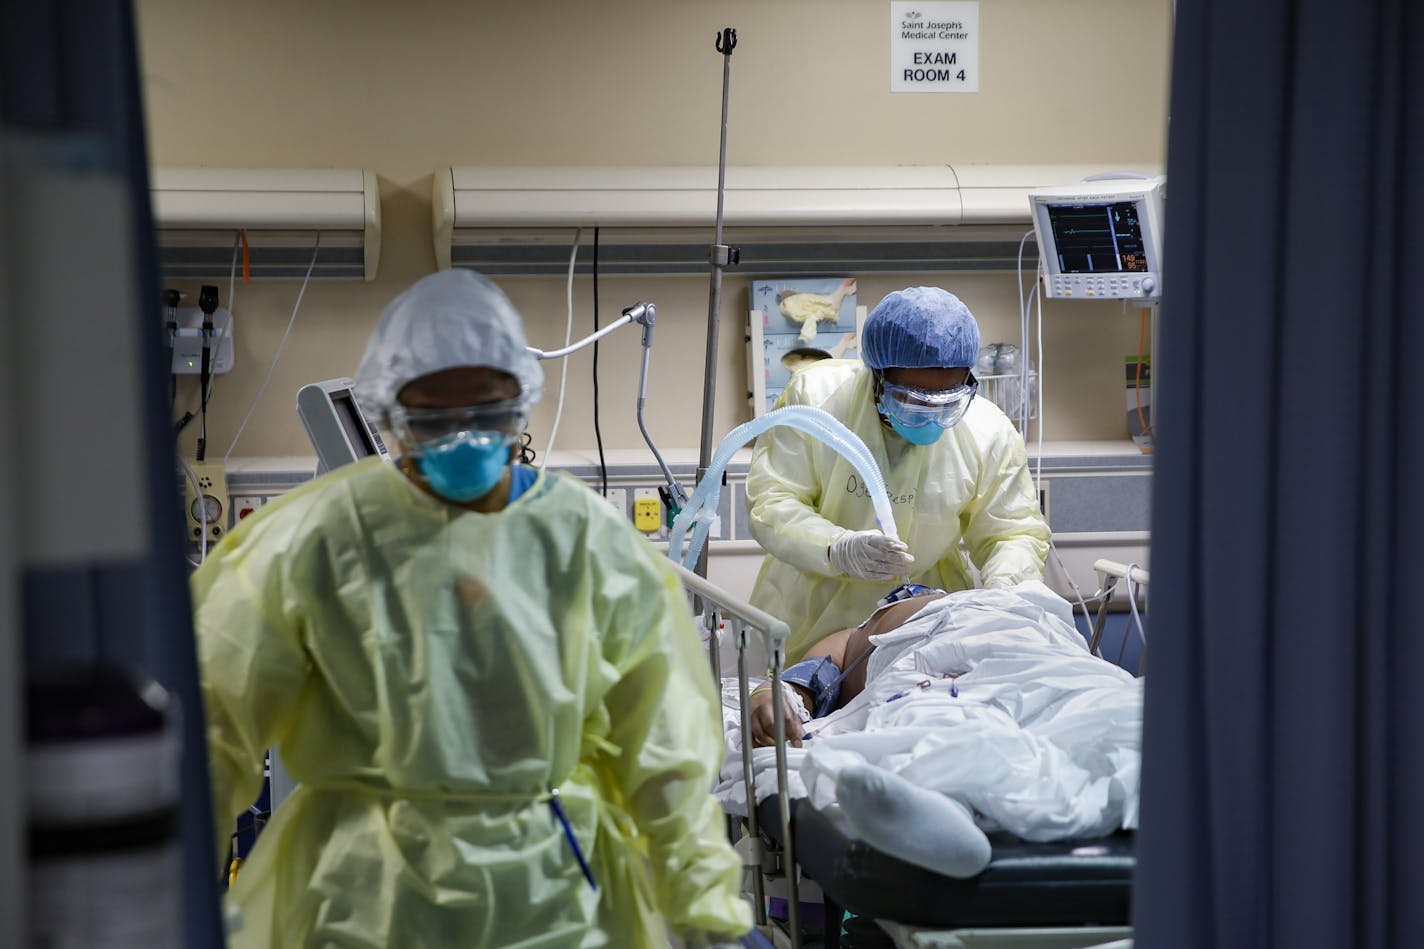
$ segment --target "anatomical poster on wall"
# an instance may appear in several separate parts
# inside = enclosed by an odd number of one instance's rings
[[[856,303],[856,280],[852,277],[821,277],[752,281],[749,320],[749,392],[755,417],[772,409],[795,371],[828,358],[859,358],[858,340],[866,309]]]

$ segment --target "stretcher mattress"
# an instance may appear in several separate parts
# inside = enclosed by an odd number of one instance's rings
[[[1122,831],[1095,840],[1045,843],[1027,842],[1005,833],[989,834],[994,856],[982,874],[965,880],[942,876],[876,850],[848,833],[847,829],[803,798],[791,802],[797,864],[833,900],[850,913],[922,927],[943,928],[1128,924],[1135,863],[1132,832]],[[757,809],[761,831],[781,844],[782,831],[776,795],[763,800]]]

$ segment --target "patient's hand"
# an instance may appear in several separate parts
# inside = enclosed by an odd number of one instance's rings
[[[773,702],[773,692],[768,689],[751,696],[749,700],[750,720],[754,747],[775,745],[775,728]],[[788,742],[795,747],[801,747],[803,731],[800,719],[800,711],[788,695],[784,697],[785,715]],[[791,686],[799,691],[799,687]]]

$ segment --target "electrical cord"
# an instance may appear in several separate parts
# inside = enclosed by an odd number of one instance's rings
[[[1026,447],[1029,441],[1028,424],[1029,417],[1030,311],[1036,305],[1037,325],[1038,380],[1036,390],[1037,448],[1033,478],[1036,495],[1042,496],[1042,473],[1045,420],[1044,393],[1046,386],[1046,371],[1043,340],[1043,297],[1039,290],[1042,274],[1042,260],[1036,266],[1031,289],[1025,299],[1022,277],[1023,254],[1027,239],[1035,233],[1031,228],[1023,234],[1018,248],[1016,281],[1019,299],[1021,358],[1020,362],[1021,396],[1019,408],[1020,431]],[[1049,550],[1068,584],[1091,630],[1093,619],[1081,590],[1068,569],[1050,533]]]
[[[231,314],[235,305],[235,290],[237,265],[242,245],[242,230],[235,233],[229,281],[228,309]]]
[[[291,316],[272,360],[265,378],[235,434],[224,457],[225,464],[231,456],[256,407],[269,383],[292,330],[319,253],[321,242],[321,231],[318,229],[311,259],[295,302]]]
[[[1044,354],[1043,333],[1042,294],[1038,292],[1038,282],[1036,278],[1034,292],[1037,296],[1037,344],[1038,366],[1037,395],[1037,432],[1036,483],[1041,491],[1044,436],[1046,418],[1045,413],[1044,395],[1046,388],[1046,358]]]
[[[582,232],[581,227],[575,233],[569,259],[566,281],[566,309],[567,313],[566,332],[563,348],[568,348],[572,342],[573,320],[573,285],[576,261]],[[559,397],[555,415],[546,449],[544,463],[545,467],[552,456],[565,402],[568,367],[568,360],[566,356],[561,362]]]
[[[195,457],[198,462],[206,461],[207,425],[207,409],[213,381],[214,331],[214,318],[219,302],[218,287],[210,285],[202,285],[199,294],[199,307],[202,314],[201,331],[201,352],[199,386],[200,402],[200,432],[197,440]]]
[[[1127,575],[1127,582],[1129,597],[1129,605],[1130,613],[1142,644],[1145,650],[1147,643],[1145,632],[1145,628],[1137,607],[1138,590],[1142,585],[1132,579],[1132,571],[1138,567],[1137,563],[1128,564]]]
[[[180,292],[175,289],[167,289],[164,294],[165,310],[165,330],[167,338],[166,354],[167,366],[170,376],[170,417],[176,408],[178,374],[173,371],[173,360],[175,352],[178,328],[176,314],[177,305],[181,298]]]
[[[1148,307],[1141,307],[1141,323],[1139,349],[1135,367],[1134,391],[1136,404],[1136,413],[1143,430],[1144,437],[1150,438],[1153,434],[1152,428],[1147,421],[1145,416],[1141,398],[1142,368],[1147,358],[1146,344]]]
[[[1027,415],[1028,395],[1028,326],[1027,309],[1032,301],[1032,295],[1026,303],[1022,281],[1023,255],[1026,242],[1036,232],[1031,228],[1022,236],[1018,249],[1017,258],[1016,283],[1018,291],[1020,336],[1021,345],[1020,354],[1021,396],[1019,410],[1020,431],[1026,447],[1028,443]],[[1032,291],[1037,292],[1037,267]]]
[[[1139,584],[1132,579],[1132,571],[1139,568],[1135,562],[1127,565],[1125,575],[1129,604],[1130,616],[1141,640],[1144,652],[1146,648],[1145,630],[1137,606],[1137,599]],[[1124,627],[1122,640],[1114,664],[1121,665],[1129,635],[1129,630]]]
[[[601,432],[600,413],[599,362],[599,344],[595,339],[592,356],[593,405],[593,424],[599,459],[600,489],[602,496],[607,497],[608,489],[608,474]],[[600,228],[595,226],[592,255],[593,326],[596,334],[600,324],[599,304],[599,256]]]
[[[221,345],[224,340],[231,336],[233,328],[233,315],[235,307],[235,291],[237,266],[240,253],[245,249],[245,230],[239,229],[235,234],[230,270],[228,303],[229,319],[214,343],[214,353],[220,351]],[[212,393],[217,377],[214,373],[209,379],[203,398],[205,403],[211,399]]]

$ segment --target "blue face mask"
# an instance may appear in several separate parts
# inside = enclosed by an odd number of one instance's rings
[[[906,426],[900,419],[887,414],[892,429],[904,439],[917,446],[926,446],[934,443],[943,435],[946,429],[933,422],[915,427]]]
[[[510,459],[511,436],[499,432],[464,431],[421,445],[415,452],[418,468],[433,491],[450,501],[465,503],[484,497],[497,485]]]

